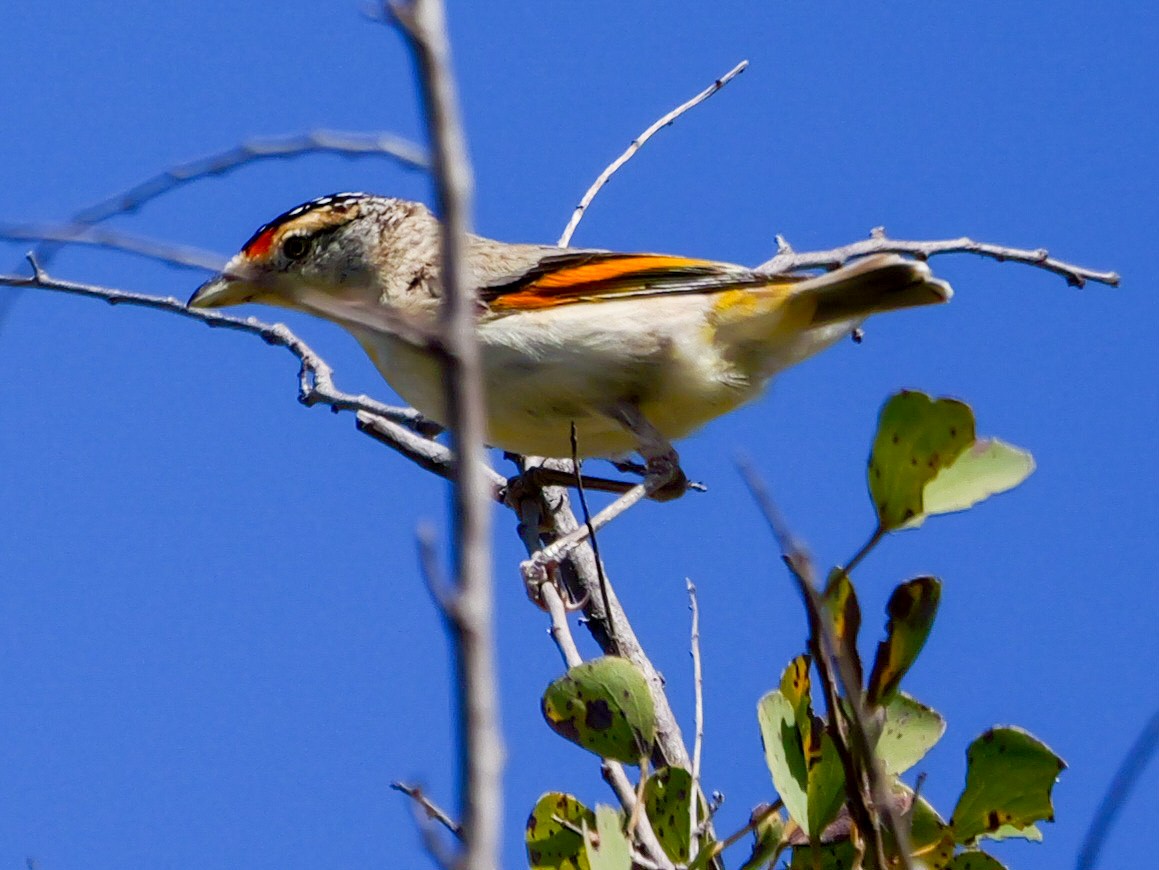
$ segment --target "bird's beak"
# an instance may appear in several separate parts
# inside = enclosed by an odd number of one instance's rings
[[[257,287],[241,278],[226,272],[219,275],[201,285],[187,302],[187,307],[203,309],[219,308],[241,304],[253,300],[259,291]]]

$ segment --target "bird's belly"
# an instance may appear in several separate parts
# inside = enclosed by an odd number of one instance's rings
[[[669,440],[678,439],[756,395],[761,386],[742,377],[720,356],[704,327],[703,297],[687,296],[659,302],[667,310],[657,311],[657,300],[628,300],[572,305],[507,315],[481,324],[479,330],[485,383],[488,439],[493,446],[519,453],[560,457],[571,455],[571,428],[574,424],[579,456],[609,456],[631,453],[637,439],[609,415],[618,403],[632,403]],[[387,335],[364,336],[361,342],[382,374],[403,398],[432,420],[445,421],[444,391],[438,362],[429,354]]]

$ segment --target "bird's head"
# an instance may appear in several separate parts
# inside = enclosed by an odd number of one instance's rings
[[[293,208],[259,228],[219,275],[199,287],[187,304],[194,308],[218,308],[252,302],[302,310],[342,322],[349,322],[351,312],[393,301],[398,285],[411,282],[418,264],[431,262],[437,247],[437,223],[422,204],[361,193],[343,193],[322,197]]]

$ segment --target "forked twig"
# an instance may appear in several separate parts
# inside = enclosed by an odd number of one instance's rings
[[[965,236],[954,239],[919,241],[893,239],[887,236],[883,227],[875,227],[867,239],[829,250],[812,252],[797,252],[781,236],[777,236],[778,249],[776,255],[757,268],[761,271],[777,273],[806,269],[833,269],[841,266],[853,258],[879,253],[892,253],[905,254],[924,260],[935,255],[965,253],[986,257],[1001,262],[1010,261],[1032,266],[1060,275],[1072,286],[1083,287],[1087,281],[1118,287],[1121,278],[1117,272],[1092,270],[1053,258],[1046,249],[1020,249],[976,241]]]
[[[0,286],[42,289],[99,299],[114,305],[123,304],[160,310],[201,322],[207,325],[256,335],[268,344],[285,348],[299,360],[299,401],[306,406],[325,405],[337,411],[355,411],[421,432],[437,431],[437,427],[413,409],[386,405],[365,395],[354,395],[343,392],[334,387],[332,369],[313,349],[282,324],[271,324],[252,318],[239,318],[204,309],[191,309],[175,297],[162,297],[52,278],[32,258],[33,276],[0,275]],[[431,440],[431,450],[420,457],[426,462],[451,464],[450,450]],[[408,453],[404,446],[400,452]]]
[[[425,169],[428,165],[427,157],[420,147],[392,134],[319,130],[313,132],[282,137],[254,138],[230,148],[172,166],[141,182],[76,212],[68,223],[69,229],[75,231],[98,224],[118,215],[134,212],[147,203],[187,184],[209,177],[223,176],[252,163],[274,159],[284,159],[317,154],[332,154],[350,158],[370,156],[389,157],[410,168]],[[47,245],[37,249],[36,254],[46,266],[51,260],[56,247]]]
[[[700,93],[663,116],[646,129],[642,134],[632,141],[624,152],[605,168],[585,193],[573,212],[557,244],[560,248],[568,246],[578,225],[594,198],[620,168],[631,159],[640,148],[659,130],[671,124],[683,114],[708,99],[746,69],[749,61],[744,60]]]

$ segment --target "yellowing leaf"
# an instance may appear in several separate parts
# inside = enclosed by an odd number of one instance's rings
[[[884,708],[885,721],[875,749],[886,773],[892,776],[899,775],[917,764],[938,741],[944,733],[946,726],[945,720],[935,711],[902,692],[897,692]]]
[[[1035,463],[1030,453],[995,438],[977,439],[947,467],[941,470],[925,487],[923,494],[923,512],[906,524],[906,528],[919,526],[926,516],[964,510],[989,497],[1012,489],[1024,481],[1035,470]]]
[[[867,701],[872,705],[885,702],[896,692],[902,678],[911,666],[927,640],[940,600],[940,583],[936,578],[927,576],[914,579],[895,587],[887,606],[888,622],[886,628],[886,638],[878,646],[868,684]]]
[[[527,820],[525,832],[525,842],[530,867],[534,870],[590,870],[582,834],[584,827],[595,828],[595,815],[574,796],[556,792],[549,792],[540,797]]]
[[[855,590],[849,575],[840,569],[833,569],[822,597],[824,607],[823,612],[829,616],[839,652],[852,665],[858,685],[862,680],[862,663],[857,648],[857,640],[861,622],[861,614]]]

